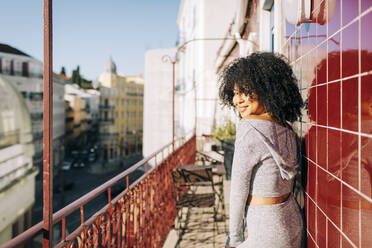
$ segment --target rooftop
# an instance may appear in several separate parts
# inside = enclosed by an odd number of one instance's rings
[[[0,43],[0,52],[12,54],[21,55],[29,57],[31,57],[31,56],[17,49],[6,44],[4,44]]]

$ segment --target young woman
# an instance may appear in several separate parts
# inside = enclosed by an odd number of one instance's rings
[[[237,128],[231,181],[229,237],[227,241],[226,247],[233,247],[300,248],[303,229],[303,224],[301,214],[292,194],[294,179],[299,163],[297,143],[297,137],[290,124],[299,119],[303,102],[292,70],[283,57],[270,53],[253,53],[247,57],[237,59],[227,66],[221,74],[219,94],[223,104],[231,107],[235,107],[241,118],[237,124]],[[245,219],[247,228],[247,237],[244,237]]]

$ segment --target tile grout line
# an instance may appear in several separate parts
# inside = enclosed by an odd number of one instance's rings
[[[339,181],[353,191],[357,194],[364,198],[369,202],[372,203],[372,199],[370,198],[366,195],[360,191],[359,191],[341,179],[331,173],[323,168],[318,164],[310,159],[311,158],[306,157],[305,158],[316,166],[318,167],[331,176],[335,179]]]
[[[307,52],[296,59],[295,60],[295,61],[301,59],[308,54],[312,53],[314,49],[316,49],[320,47],[323,43],[328,41],[331,37],[332,38],[338,34],[340,34],[342,30],[343,30],[355,23],[355,22],[359,20],[370,12],[372,12],[372,7],[371,7],[365,11],[361,14],[354,18],[354,19],[344,26],[342,26],[342,22],[340,28],[340,29],[332,34],[332,35],[328,37],[323,41],[316,45],[311,49]],[[342,20],[342,13],[340,16],[341,22]],[[342,7],[341,9],[341,14],[342,12]]]
[[[312,123],[300,122],[303,124],[312,125],[310,126],[320,127],[333,130],[350,134],[356,135],[360,135],[361,137],[372,138],[372,134],[367,134],[359,132],[349,130],[340,128],[333,127],[331,126],[327,126],[314,123]]]
[[[334,80],[327,82],[314,85],[304,88],[300,88],[300,90],[304,90],[309,89],[326,85],[331,84],[337,83],[343,81],[350,80],[348,79],[353,79],[359,77],[363,77],[368,75],[372,75],[372,69],[371,71],[367,71],[362,73],[355,74],[351,76],[346,77]]]
[[[330,218],[329,220],[329,218],[325,213],[317,204],[307,193],[306,191],[306,196],[307,194],[309,199],[310,198],[311,200],[317,208],[318,209],[321,211],[326,218],[326,220],[328,220],[341,234],[343,236],[348,240],[350,244],[356,248],[358,247],[347,237],[347,235],[338,227],[337,226]]]
[[[322,43],[323,43],[329,40],[329,38],[333,38],[335,35],[340,34],[342,30],[348,27],[358,20],[360,19],[371,12],[372,12],[372,7],[370,7],[362,13],[356,17],[354,19],[344,26],[340,25],[340,26],[339,30],[335,32],[324,41],[323,41],[316,45],[311,49],[300,57],[296,59],[295,60],[295,61],[300,59],[308,54],[312,53],[314,49],[315,49],[322,45]],[[296,31],[295,30],[288,38],[284,43],[285,44],[290,41],[291,37],[293,36]],[[342,19],[342,9],[341,7],[340,19]],[[303,25],[304,23],[300,24]],[[284,44],[283,48],[285,46]],[[295,29],[296,30],[296,26]]]
[[[319,248],[318,244],[316,242],[313,237],[307,229],[308,236],[309,235],[313,242],[316,246],[318,248]]]

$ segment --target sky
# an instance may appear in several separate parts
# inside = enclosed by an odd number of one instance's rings
[[[126,75],[144,74],[144,59],[145,51],[149,49],[174,47],[177,39],[177,18],[179,1],[175,0],[53,0],[53,71],[59,73],[62,66],[65,66],[67,75],[71,77],[71,73],[79,64],[81,75],[90,80],[97,80],[98,76],[104,71],[104,67],[111,55],[117,66],[117,72]],[[1,0],[0,11],[0,43],[4,43],[14,47],[42,61],[43,57],[43,9],[42,0]]]

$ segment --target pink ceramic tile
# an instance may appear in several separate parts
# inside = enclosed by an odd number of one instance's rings
[[[308,235],[307,239],[308,241],[308,243],[307,247],[310,248],[317,248],[317,247],[311,237]]]
[[[359,46],[358,37],[358,21],[352,24],[343,30],[341,31],[342,35],[342,77],[345,77],[357,74],[359,73],[359,69],[358,50]]]
[[[336,130],[329,129],[328,132],[328,171],[337,177],[341,179],[341,132]]]
[[[327,187],[327,197],[326,210],[325,212],[328,217],[334,224],[340,228],[341,205],[341,182],[336,179],[330,175],[328,174],[326,175]]]
[[[340,79],[341,75],[340,64],[341,66],[341,58],[340,47],[341,49],[340,40],[340,35],[339,33],[328,39],[327,44],[328,42],[328,71],[327,69],[328,77],[328,82]]]
[[[325,212],[326,210],[328,194],[328,190],[327,173],[321,169],[319,168],[318,167],[318,172],[317,183],[318,187],[317,188],[317,194],[316,201],[318,206],[321,210]]]
[[[342,25],[344,26],[357,17],[359,12],[358,11],[358,1],[342,0]]]
[[[327,54],[327,42],[323,43],[317,48],[317,58],[320,62],[317,64],[316,71],[316,80],[317,84],[322,84],[327,82]]]
[[[310,134],[309,136],[309,132],[308,130],[304,137],[305,139],[306,155],[306,157],[309,157],[310,151],[309,140]],[[308,127],[311,125],[307,124],[302,124],[304,128],[309,128],[309,131],[311,127]]]
[[[341,243],[342,241],[342,248],[354,248],[354,247],[345,237],[341,236],[342,240]]]
[[[310,197],[314,200],[316,200],[315,196],[316,186],[316,166],[312,162],[308,162],[308,171],[307,191]]]
[[[307,140],[308,138],[308,144],[307,157],[313,161],[316,161],[316,126],[311,126],[306,137]]]
[[[316,122],[316,98],[317,92],[316,87],[310,87],[308,91],[308,116],[310,121],[312,122]]]
[[[372,134],[372,75],[367,75],[369,76],[365,76],[361,77],[361,97],[360,101],[361,109],[361,132],[365,133],[366,134]]]
[[[342,128],[345,129],[354,131],[358,132],[358,78],[353,78],[346,80],[342,81]]]
[[[308,221],[308,231],[312,236],[313,238],[317,237],[315,235],[315,228],[316,216],[315,211],[316,213],[316,207],[312,201],[310,199],[309,202],[309,209],[308,214],[309,212]]]
[[[321,211],[317,210],[317,238],[316,236],[317,245],[320,247],[326,247],[326,234],[327,236],[326,227],[326,218]]]
[[[364,199],[362,199],[361,202],[361,239],[362,247],[372,247],[372,230],[371,226],[372,220],[372,203],[371,203]]]
[[[316,161],[318,165],[325,169],[327,169],[327,129],[322,127],[317,127],[317,138],[316,143],[317,143],[316,147],[317,157],[317,161]]]
[[[358,189],[358,136],[350,133],[343,132],[341,137],[342,143],[342,164],[341,162],[342,167],[341,172],[343,182],[344,181],[356,189]]]
[[[286,20],[285,19],[286,25],[286,39],[287,39],[294,34],[295,29],[295,25],[290,23]]]
[[[361,11],[362,13],[371,7],[372,7],[372,0],[361,0]]]
[[[314,47],[316,43],[316,28],[317,24],[315,23],[308,23],[308,38],[309,44],[313,46]]]
[[[372,32],[371,28],[372,18],[372,10],[371,12],[361,18],[361,72],[364,72],[372,70]]]
[[[340,247],[340,233],[335,227],[332,223],[328,222],[328,238],[327,236],[328,242],[328,248],[336,248]]]
[[[324,13],[323,11],[320,11],[320,12],[325,14],[320,14],[316,19],[316,24],[317,22],[316,29],[317,38],[316,40],[316,44],[318,44],[325,40],[327,37],[327,24],[323,21],[327,19],[327,11],[326,4],[322,4],[318,7],[324,9]],[[317,11],[316,9],[315,12]]]
[[[361,192],[372,199],[372,138],[362,137],[361,138]]]
[[[303,56],[307,52],[310,50],[308,34],[307,26],[308,26],[307,24],[303,23],[300,27],[297,33],[297,42],[299,45],[299,56]]]
[[[293,35],[290,37],[289,50],[290,48],[289,55],[290,55],[288,59],[289,59],[289,62],[293,62],[295,60],[296,50],[296,44],[295,35]]]
[[[341,82],[338,82],[334,83],[328,84],[328,98],[327,96],[328,102],[328,112],[327,110],[328,118],[328,126],[337,127],[335,128],[340,128],[341,118],[341,105],[340,98],[341,90],[340,92],[341,86],[340,88]]]
[[[355,244],[358,245],[359,243],[359,203],[360,197],[353,191],[346,186],[342,184],[342,208],[341,212],[342,216],[342,230],[345,235]]]
[[[327,85],[322,85],[317,87],[317,124],[322,125],[327,125]]]
[[[341,10],[340,3],[341,5],[341,0],[336,0],[331,2],[333,3],[328,5],[328,17],[329,21],[328,22],[328,36],[330,36],[334,34],[335,32],[339,31],[341,24]]]

